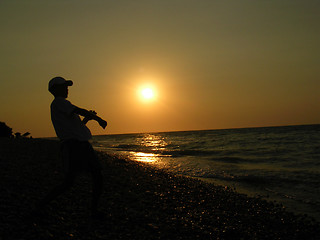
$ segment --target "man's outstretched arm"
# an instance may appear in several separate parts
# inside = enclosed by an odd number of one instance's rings
[[[84,117],[82,121],[84,124],[87,124],[88,121],[93,120],[90,118]],[[97,113],[95,111],[91,110],[88,111],[92,113],[95,115],[97,115]]]
[[[105,128],[107,126],[107,122],[95,114],[97,113],[93,111],[88,111],[88,110],[77,107],[74,109],[74,113],[75,113],[84,117],[88,120],[92,120],[90,119],[97,121],[102,128]]]

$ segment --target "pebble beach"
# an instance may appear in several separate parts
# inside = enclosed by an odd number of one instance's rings
[[[306,215],[297,215],[287,211],[285,207],[279,204],[237,193],[235,189],[203,182],[199,180],[175,175],[147,164],[110,154],[98,152],[103,167],[104,185],[104,190],[101,201],[101,210],[104,214],[103,220],[91,219],[89,208],[91,197],[91,181],[90,176],[80,176],[71,190],[54,201],[40,213],[36,214],[34,210],[41,198],[45,196],[51,189],[63,180],[63,165],[59,157],[59,142],[45,139],[0,139],[0,240],[77,239],[232,239],[319,239],[320,233],[320,224]]]

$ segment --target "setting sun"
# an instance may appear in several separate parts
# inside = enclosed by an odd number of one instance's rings
[[[150,88],[144,88],[143,90],[142,88],[141,94],[144,99],[149,100],[154,98],[154,91]]]

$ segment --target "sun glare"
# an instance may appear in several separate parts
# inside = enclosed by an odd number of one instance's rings
[[[144,88],[143,90],[142,88],[141,94],[144,99],[149,100],[154,98],[154,91],[150,88]]]

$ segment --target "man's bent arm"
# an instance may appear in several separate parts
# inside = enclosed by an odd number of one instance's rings
[[[105,128],[107,126],[107,122],[98,116],[93,112],[88,111],[88,110],[77,107],[76,106],[73,112],[82,116],[88,119],[92,119],[98,122],[101,127]]]

